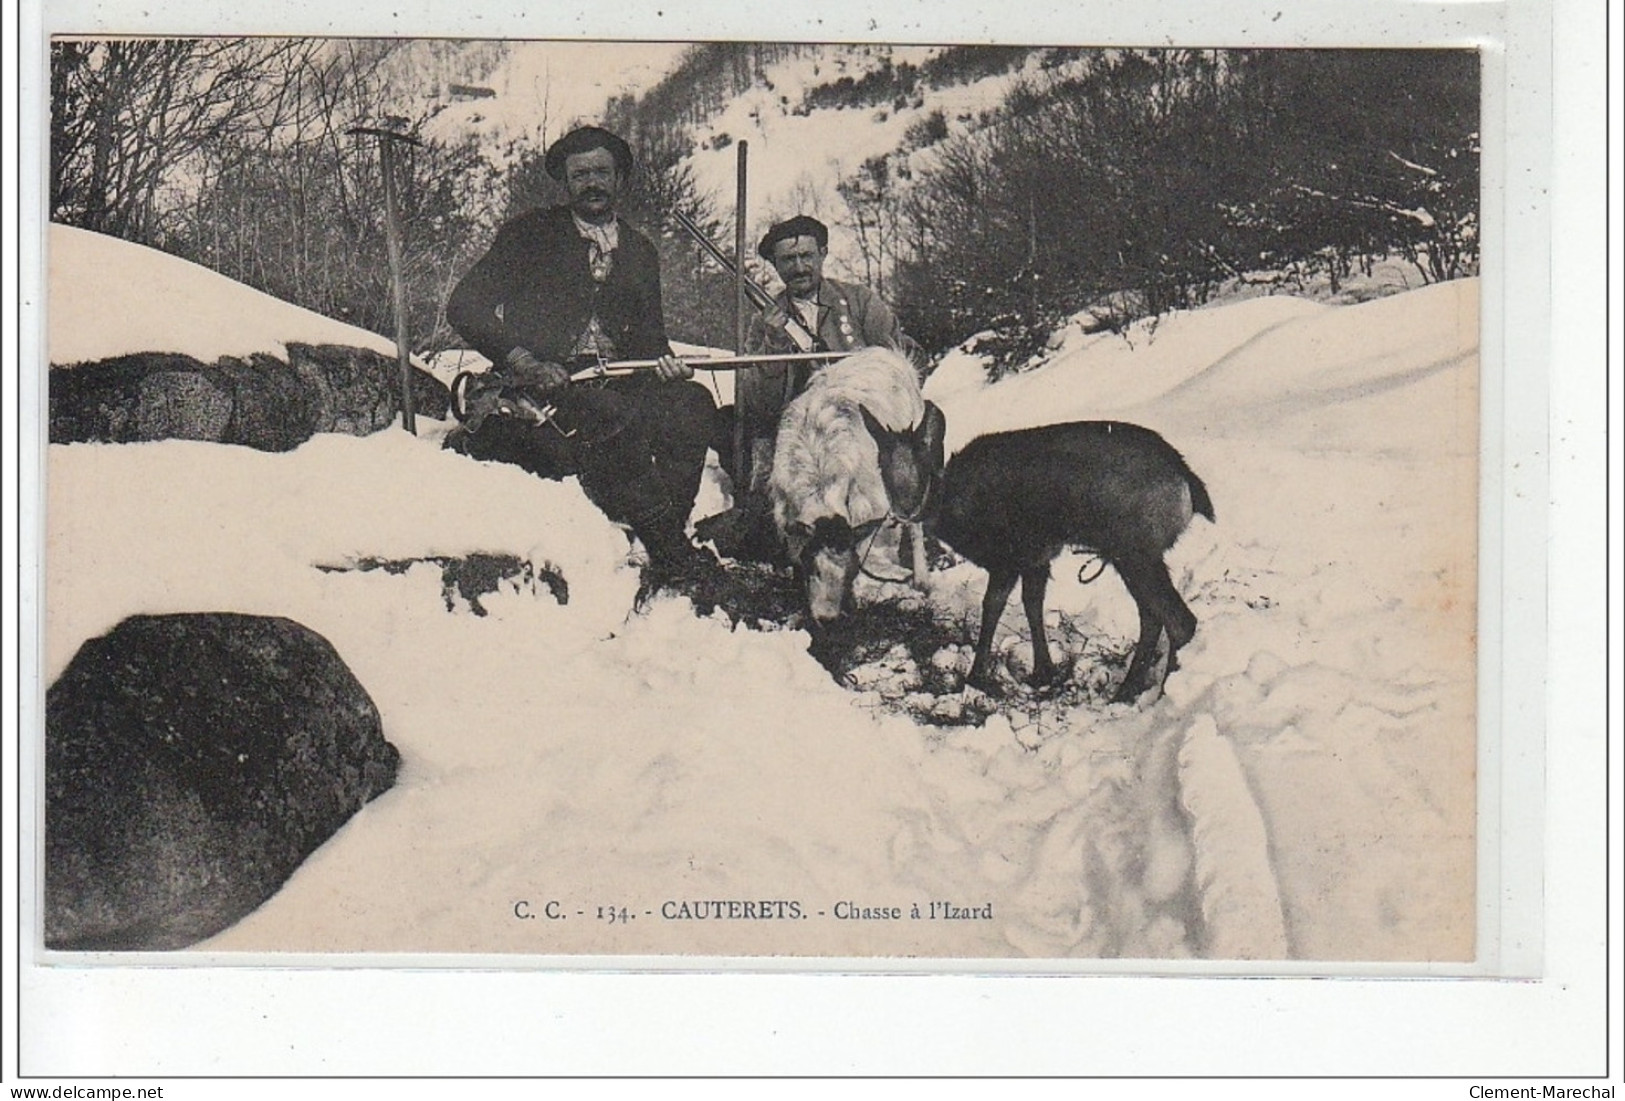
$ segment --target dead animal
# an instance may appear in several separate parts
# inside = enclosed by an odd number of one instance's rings
[[[894,509],[881,473],[875,438],[863,427],[866,418],[886,430],[908,432],[930,421],[914,369],[904,357],[885,347],[865,349],[818,372],[805,391],[786,407],[779,424],[769,485],[774,522],[806,591],[811,618],[815,625],[828,624],[850,606],[853,582],[860,567],[860,547],[867,547],[887,519],[918,522],[918,517]],[[916,583],[923,588],[925,569],[922,540],[915,531],[913,572]]]

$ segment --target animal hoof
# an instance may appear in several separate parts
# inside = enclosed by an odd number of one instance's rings
[[[1110,702],[1137,705],[1143,702],[1149,703],[1160,697],[1162,687],[1161,683],[1135,685],[1125,681],[1113,696]]]

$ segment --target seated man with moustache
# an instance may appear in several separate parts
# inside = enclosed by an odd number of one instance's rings
[[[692,380],[693,370],[673,355],[664,328],[658,256],[650,240],[616,214],[616,203],[632,176],[633,158],[627,143],[609,131],[590,126],[576,129],[555,142],[546,153],[545,168],[568,189],[568,204],[523,214],[501,227],[490,249],[459,282],[446,305],[447,321],[494,365],[469,403],[472,413],[450,445],[473,457],[511,462],[548,479],[577,474],[587,495],[612,519],[628,524],[650,555],[646,584],[661,585],[715,565],[715,559],[689,542],[686,528],[718,417],[710,392]],[[570,383],[571,371],[613,359],[656,359],[658,369],[620,378]],[[545,406],[553,410],[542,424],[534,413]]]

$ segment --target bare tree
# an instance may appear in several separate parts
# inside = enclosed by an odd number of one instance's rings
[[[154,243],[161,234],[161,190],[196,169],[192,159],[201,150],[262,121],[266,112],[275,113],[279,89],[263,77],[266,65],[299,45],[292,41],[240,39],[133,39],[88,41],[60,40],[52,46],[51,213],[54,219],[143,242]]]

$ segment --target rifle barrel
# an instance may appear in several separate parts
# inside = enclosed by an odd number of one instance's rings
[[[695,222],[680,210],[674,210],[673,214],[679,224],[725,272],[738,278],[740,268],[708,236]],[[774,305],[772,297],[756,283],[746,279],[744,283],[747,294],[760,309],[771,309]]]
[[[697,370],[726,371],[767,364],[839,360],[855,353],[847,351],[840,352],[780,353],[710,357],[681,357],[687,365]],[[656,368],[661,362],[657,359],[612,361],[584,368],[571,374],[571,381],[588,381],[596,378],[624,376]]]

